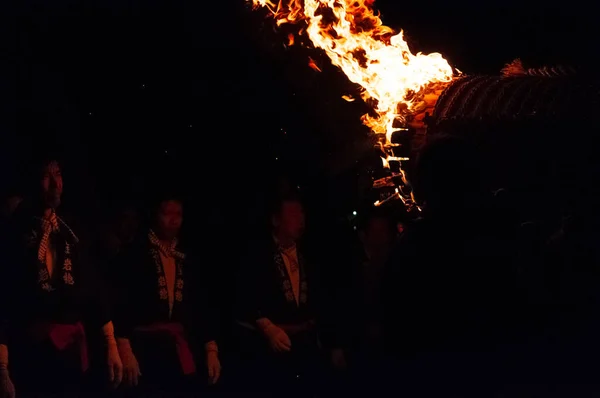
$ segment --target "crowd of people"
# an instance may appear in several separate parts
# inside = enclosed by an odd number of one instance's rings
[[[264,231],[230,231],[225,251],[192,245],[180,232],[186,215],[182,199],[172,192],[161,192],[146,203],[147,213],[130,202],[119,207],[98,239],[86,239],[72,218],[62,212],[63,175],[57,158],[40,159],[26,178],[32,188],[27,198],[17,193],[5,194],[1,236],[3,258],[0,264],[0,398],[39,396],[199,396],[203,394],[289,396],[384,395],[424,396],[506,396],[534,385],[586,385],[594,384],[598,351],[598,288],[595,201],[589,196],[581,200],[557,231],[543,232],[534,221],[518,219],[502,191],[491,192],[483,182],[477,164],[468,162],[470,148],[460,139],[448,137],[431,142],[420,154],[413,177],[414,189],[423,209],[418,218],[397,220],[385,206],[362,211],[353,234],[339,238],[334,230],[311,234],[310,216],[300,194],[288,186],[278,190],[269,202]]]

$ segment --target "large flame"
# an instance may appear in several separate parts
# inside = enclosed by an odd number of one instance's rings
[[[341,69],[351,81],[361,86],[363,101],[373,100],[375,116],[367,114],[362,117],[363,123],[384,139],[385,144],[390,145],[392,133],[398,130],[397,126],[402,125],[407,115],[414,111],[416,100],[431,84],[451,81],[454,71],[439,52],[426,55],[421,53],[413,54],[403,36],[403,32],[396,33],[390,28],[384,25],[372,6],[375,0],[279,0],[278,5],[268,0],[252,0],[255,7],[266,7],[274,16],[278,25],[301,22],[307,24],[303,28],[314,46],[325,51],[333,64]],[[316,70],[320,70],[311,59],[310,66]],[[289,43],[294,44],[293,36],[289,36]],[[353,99],[348,96],[344,96],[348,101]]]

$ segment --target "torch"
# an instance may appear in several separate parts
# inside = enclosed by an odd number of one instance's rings
[[[404,165],[407,160],[426,142],[429,135],[474,121],[491,120],[509,120],[517,118],[549,118],[559,109],[565,109],[573,95],[573,69],[559,67],[534,69],[525,69],[519,59],[507,65],[498,76],[463,76],[461,72],[451,67],[441,54],[412,54],[402,32],[398,33],[383,24],[378,13],[372,9],[374,0],[283,0],[275,3],[270,0],[251,0],[255,8],[267,8],[277,25],[296,24],[300,26],[299,32],[306,34],[314,47],[323,50],[334,65],[341,69],[350,81],[360,86],[362,99],[373,106],[373,112],[363,116],[361,121],[378,137],[376,145],[386,174],[374,179],[372,187],[390,192],[388,197],[375,201],[375,206],[394,200],[400,200],[411,210],[420,210],[413,195]],[[290,44],[294,43],[292,34],[288,39]],[[348,96],[341,96],[349,101],[355,100]]]

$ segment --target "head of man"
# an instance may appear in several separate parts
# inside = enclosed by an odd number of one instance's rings
[[[170,240],[176,238],[179,234],[183,221],[183,205],[180,199],[173,197],[165,197],[160,200],[157,203],[154,222],[154,230],[160,239],[165,240]]]
[[[404,233],[406,227],[404,222],[397,222],[396,225],[396,229],[398,234],[401,235]]]
[[[38,187],[41,197],[40,197],[42,204],[45,209],[55,209],[60,206],[63,192],[63,179],[60,166],[57,160],[49,157],[48,159],[40,163],[37,171],[38,181]]]
[[[11,216],[19,206],[23,200],[23,197],[20,191],[9,185],[9,189],[2,192],[2,202],[0,205],[1,210],[0,212],[2,218],[7,218]]]
[[[396,230],[394,221],[391,216],[384,211],[372,210],[364,219],[360,226],[359,235],[361,241],[367,250],[372,252],[374,251],[381,252],[389,250],[393,244],[396,236]]]
[[[288,195],[278,200],[275,205],[271,214],[271,222],[274,235],[279,239],[283,241],[294,242],[298,241],[303,235],[305,227],[305,217],[304,208],[300,198],[294,195]]]

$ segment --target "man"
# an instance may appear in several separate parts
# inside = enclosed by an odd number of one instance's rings
[[[97,244],[96,252],[100,260],[108,265],[126,248],[134,242],[139,228],[139,216],[136,208],[133,204],[125,203],[120,205],[110,213],[108,222],[103,231]]]
[[[0,394],[11,397],[16,389],[18,396],[26,396],[30,393],[76,393],[81,391],[83,376],[88,367],[87,346],[83,323],[87,323],[87,327],[102,329],[105,340],[110,381],[116,386],[120,383],[122,367],[117,348],[112,322],[82,258],[80,239],[57,212],[63,192],[63,178],[57,161],[51,159],[40,162],[34,169],[36,180],[34,201],[20,206],[12,221],[10,237],[6,238],[0,278],[2,298],[0,314]]]
[[[353,285],[358,299],[354,308],[360,312],[352,314],[352,318],[360,320],[360,327],[354,341],[360,355],[370,356],[381,350],[381,327],[382,303],[381,292],[384,270],[395,241],[397,233],[394,225],[394,221],[388,213],[382,208],[377,208],[371,210],[359,225],[359,237],[362,244],[362,254],[359,266],[355,272]]]
[[[116,318],[115,323],[118,342],[125,370],[125,383],[129,386],[139,386],[140,393],[158,390],[170,393],[188,391],[196,387],[197,366],[194,357],[194,343],[200,340],[206,361],[209,383],[213,384],[218,381],[221,369],[216,341],[217,324],[208,286],[211,282],[210,278],[203,278],[204,286],[194,285],[194,273],[198,272],[197,265],[180,248],[178,238],[183,219],[183,210],[181,200],[169,196],[162,196],[152,210],[152,226],[140,241],[124,252],[114,270],[113,281],[119,288],[120,293],[115,308]]]
[[[478,388],[485,388],[495,382],[488,378],[501,374],[493,368],[503,361],[492,353],[501,353],[496,345],[504,339],[513,311],[510,305],[513,280],[511,255],[496,237],[497,223],[488,214],[490,195],[480,170],[477,150],[468,142],[455,137],[440,135],[430,140],[421,150],[414,169],[415,196],[423,203],[422,218],[414,222],[403,234],[389,261],[384,280],[383,294],[386,349],[397,368],[389,366],[391,373],[405,372],[412,387],[427,395],[482,395]],[[441,382],[426,384],[434,377]]]
[[[339,388],[352,394],[373,390],[381,373],[383,356],[383,333],[382,329],[383,307],[381,291],[385,266],[396,237],[396,228],[392,218],[385,209],[378,207],[360,212],[357,235],[352,235],[343,249],[335,251],[344,267],[336,273],[337,284],[342,286],[336,294],[336,311],[339,319],[336,324],[341,325],[339,334],[344,336],[344,347],[343,366],[348,359],[348,374],[341,373],[342,378]]]
[[[278,201],[271,212],[271,236],[267,238],[264,244],[252,240],[252,251],[242,266],[238,279],[236,315],[240,354],[249,359],[247,378],[240,381],[247,384],[243,388],[256,388],[266,392],[289,394],[292,390],[301,393],[303,389],[317,387],[321,354],[319,336],[325,344],[331,342],[331,334],[325,326],[323,314],[324,303],[320,295],[314,260],[310,261],[305,247],[300,243],[305,227],[305,216],[302,204],[296,196],[289,195]],[[252,387],[250,383],[259,383]]]

